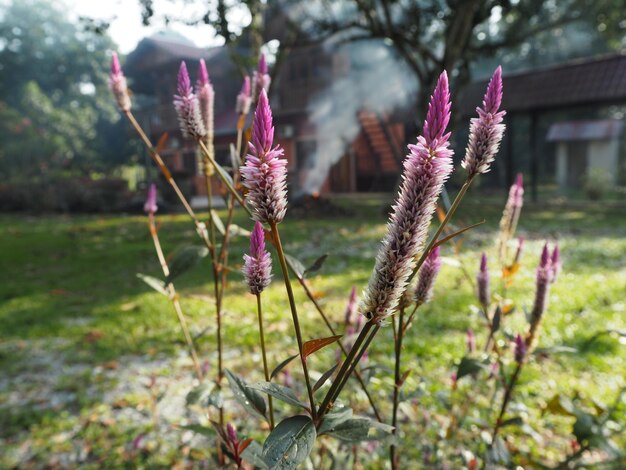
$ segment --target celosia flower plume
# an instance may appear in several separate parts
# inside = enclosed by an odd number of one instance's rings
[[[352,322],[352,318],[356,309],[357,304],[356,303],[357,295],[355,286],[353,286],[350,295],[348,303],[346,307],[345,314],[345,321],[344,321],[346,325],[350,325]]]
[[[552,265],[547,243],[546,243],[543,248],[538,268],[536,274],[536,283],[534,304],[530,316],[530,329],[525,342],[527,349],[530,349],[536,338],[540,323],[547,306],[549,289],[553,274],[552,269]]]
[[[430,102],[422,136],[418,137],[417,144],[408,146],[410,151],[404,162],[403,180],[388,225],[388,232],[377,255],[375,267],[360,305],[360,310],[368,319],[380,322],[393,313],[406,289],[408,280],[416,264],[415,258],[424,247],[427,232],[440,192],[452,169],[452,156],[453,152],[450,148],[446,128],[450,118],[450,99],[447,75],[444,71],[440,76]]]
[[[237,95],[236,104],[236,113],[240,115],[246,115],[249,113],[252,101],[250,78],[247,74],[244,79],[240,93]]]
[[[144,211],[148,214],[152,214],[156,213],[158,209],[157,202],[157,190],[156,186],[153,182],[149,188],[146,200],[144,206]]]
[[[499,241],[500,245],[499,250],[500,258],[504,260],[508,243],[515,233],[523,202],[524,189],[523,184],[523,175],[520,173],[511,187],[509,193],[502,216],[499,227]]]
[[[481,305],[485,309],[489,306],[491,298],[490,289],[490,278],[488,268],[488,264],[487,257],[484,252],[481,257],[480,268],[477,277],[477,288],[478,298]]]
[[[268,68],[266,59],[265,55],[261,52],[256,72],[255,70],[253,73],[252,94],[257,102],[262,90],[269,91],[269,87],[271,82],[271,78],[268,72]]]
[[[269,284],[271,280],[271,258],[265,247],[264,231],[261,223],[256,222],[250,238],[250,255],[244,255],[244,265],[242,270],[250,292],[256,295],[260,294]]]
[[[477,107],[478,118],[471,118],[469,140],[462,165],[468,172],[470,176],[488,172],[497,152],[505,130],[505,126],[502,122],[506,111],[498,111],[502,100],[502,86],[501,67],[498,67],[492,76],[483,99],[483,108]]]
[[[199,65],[199,78],[196,87],[196,91],[198,98],[200,113],[206,132],[206,139],[209,144],[212,145],[214,133],[214,90],[210,81],[206,65],[204,60],[200,58]]]
[[[113,93],[120,110],[125,112],[131,110],[131,102],[128,91],[126,79],[122,71],[116,51],[112,53],[111,70],[109,77],[109,86]]]
[[[178,75],[177,90],[178,94],[174,96],[174,105],[177,113],[181,131],[185,137],[195,139],[203,138],[206,134],[206,130],[202,118],[198,97],[194,94],[185,61],[181,63]]]
[[[248,190],[246,197],[248,203],[253,210],[253,218],[258,221],[270,224],[279,223],[283,220],[287,207],[286,170],[287,160],[282,157],[283,149],[278,146],[273,147],[274,129],[272,119],[272,114],[266,92],[262,90],[254,116],[253,124],[252,141],[249,146],[250,153],[240,171],[243,179],[243,184]]]
[[[526,343],[520,334],[515,337],[514,344],[514,358],[516,363],[521,364],[524,360],[526,355],[527,349]]]
[[[556,244],[551,255],[551,260],[550,258],[551,266],[551,282],[554,282],[558,276],[561,270],[560,253],[559,249],[558,244]]]
[[[441,267],[442,263],[440,255],[440,247],[438,246],[433,248],[425,260],[418,273],[418,278],[415,291],[414,300],[419,305],[429,302],[431,299],[435,280]]]

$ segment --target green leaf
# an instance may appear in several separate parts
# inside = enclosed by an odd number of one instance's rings
[[[578,351],[576,348],[564,346],[551,346],[553,347],[536,348],[533,352],[533,354],[538,356],[551,354],[566,353],[577,353]]]
[[[258,382],[248,386],[248,388],[262,392],[282,401],[308,410],[308,406],[299,400],[290,388],[278,384],[267,382]]]
[[[352,409],[347,407],[336,411],[333,411],[324,416],[321,424],[319,430],[319,434],[333,431],[335,427],[353,417],[353,413]]]
[[[270,380],[276,377],[291,361],[299,356],[298,354],[291,356],[286,359],[279,364],[272,372],[270,376]]]
[[[215,387],[209,394],[206,400],[206,406],[212,406],[218,409],[223,408],[223,394],[219,388]]]
[[[522,417],[518,416],[514,417],[506,420],[501,423],[500,427],[513,426],[521,426],[524,422]]]
[[[203,246],[186,246],[176,252],[169,264],[170,273],[166,280],[166,284],[171,283],[176,278],[182,274],[196,266],[200,260],[208,255],[208,249]]]
[[[293,470],[300,464],[306,460],[314,445],[316,437],[315,425],[308,416],[297,415],[286,419],[279,423],[269,435],[264,444],[262,454],[264,460],[271,470]]]
[[[269,468],[263,459],[262,455],[263,449],[261,445],[257,441],[252,441],[241,454],[242,458],[256,467],[264,469],[268,469]]]
[[[298,278],[302,279],[306,270],[303,264],[296,258],[288,254],[285,254],[286,261],[289,266],[294,272]]]
[[[480,359],[468,356],[462,358],[457,370],[457,375],[456,377],[458,381],[463,377],[469,375],[473,375],[487,368],[485,361]]]
[[[252,414],[267,420],[266,413],[266,404],[262,394],[255,390],[249,388],[243,379],[230,371],[227,368],[224,373],[228,380],[230,387],[233,392],[235,398],[246,410]]]
[[[197,403],[202,397],[208,393],[208,387],[205,385],[200,385],[195,387],[189,391],[186,397],[186,405],[189,406]]]
[[[304,343],[302,348],[303,356],[306,358],[315,352],[321,349],[326,346],[331,344],[339,340],[343,335],[336,335],[334,336],[311,340]]]
[[[322,374],[322,375],[315,384],[314,383],[313,390],[314,392],[318,390],[332,375],[338,366],[340,364],[335,364],[334,366]]]
[[[303,273],[303,277],[307,275],[308,274],[314,273],[320,270],[328,257],[328,254],[325,254],[316,259],[314,263],[305,269]]]
[[[162,280],[149,276],[139,273],[135,275],[153,289],[160,293],[169,297],[169,293],[166,289],[166,284]]]
[[[225,228],[223,223],[217,212],[213,209],[211,209],[210,214],[212,222],[215,227],[222,236],[225,234]]]
[[[576,415],[576,420],[573,426],[573,433],[577,440],[579,444],[582,444],[584,440],[590,439],[598,434],[599,434],[593,415],[579,410]]]
[[[330,431],[326,432],[327,435],[334,437],[345,442],[354,443],[365,441],[371,441],[380,440],[391,435],[393,431],[393,427],[382,423],[377,422],[365,417],[355,417],[343,421],[338,424]]]
[[[576,416],[576,408],[572,402],[569,398],[560,394],[556,394],[550,399],[546,405],[543,410],[543,414],[547,413],[546,412],[559,415],[570,416]]]
[[[493,444],[489,446],[487,453],[487,461],[491,463],[497,463],[507,465],[510,463],[510,454],[508,450],[504,441],[498,436]]]

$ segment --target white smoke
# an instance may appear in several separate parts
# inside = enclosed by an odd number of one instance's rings
[[[326,88],[312,99],[308,107],[310,120],[315,127],[317,138],[317,148],[314,167],[307,172],[302,185],[302,190],[307,193],[318,191],[326,179],[332,166],[340,160],[361,130],[357,113],[364,109],[382,115],[393,112],[397,108],[405,108],[412,105],[417,86],[414,75],[397,55],[394,49],[382,40],[363,40],[356,42],[347,42],[338,44],[336,40],[325,45],[329,51],[346,57],[348,65],[343,73]]]

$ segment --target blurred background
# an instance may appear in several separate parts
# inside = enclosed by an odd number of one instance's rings
[[[271,100],[276,115],[277,135],[289,161],[289,182],[291,195],[393,192],[407,144],[414,141],[423,120],[427,98],[439,73],[446,68],[452,80],[456,156],[460,160],[467,137],[467,122],[480,102],[487,79],[498,64],[503,64],[508,130],[493,171],[481,181],[485,192],[509,187],[518,171],[526,175],[534,200],[559,197],[623,199],[626,174],[626,134],[622,131],[626,102],[626,23],[622,0],[513,1],[415,1],[400,5],[395,2],[251,1],[82,1],[4,0],[0,4],[0,140],[0,211],[130,211],[129,194],[155,178],[146,154],[116,110],[105,83],[111,51],[118,50],[134,96],[135,111],[155,142],[165,131],[170,135],[163,153],[185,193],[198,205],[207,200],[194,146],[180,136],[172,104],[178,63],[187,61],[194,76],[199,58],[206,59],[216,94],[216,150],[219,161],[227,162],[229,145],[236,135],[235,98],[244,75],[251,72],[261,51],[268,56],[272,78]]]

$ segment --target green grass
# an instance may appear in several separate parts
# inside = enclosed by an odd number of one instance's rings
[[[138,433],[149,432],[149,426],[121,417],[114,405],[101,403],[110,390],[121,385],[115,374],[94,373],[94,368],[122,371],[133,358],[156,360],[179,357],[185,350],[170,302],[136,278],[136,272],[159,277],[159,268],[143,216],[26,217],[0,216],[1,257],[0,262],[0,370],[6,379],[0,389],[0,446],[9,449],[0,466],[14,465],[22,458],[33,464],[54,463],[55,456],[76,453],[76,441],[85,445],[83,466],[168,466],[183,458],[182,444],[165,446],[153,443],[142,451],[129,451],[128,444]],[[581,348],[596,331],[626,328],[626,219],[624,209],[587,203],[574,208],[526,205],[518,231],[528,238],[516,284],[506,293],[517,309],[503,324],[510,333],[524,329],[523,309],[532,305],[534,272],[543,240],[558,240],[563,254],[563,273],[553,289],[539,345]],[[422,308],[405,343],[405,368],[413,368],[404,390],[420,396],[419,404],[407,407],[406,413],[416,412],[415,421],[403,423],[403,442],[410,455],[422,455],[425,444],[451,453],[448,460],[458,462],[460,450],[481,448],[474,428],[492,417],[488,400],[473,396],[474,381],[465,380],[452,392],[449,377],[465,351],[465,331],[473,327],[478,333],[480,345],[484,340],[479,316],[469,307],[475,302],[471,288],[453,262],[446,262],[438,279],[433,302]],[[589,407],[592,399],[609,403],[625,384],[626,350],[617,337],[607,334],[576,354],[562,354],[529,364],[522,376],[520,394],[528,408],[519,412],[544,439],[540,444],[517,430],[514,441],[526,460],[561,461],[571,438],[572,419],[541,414],[541,407],[558,392],[577,397]],[[380,198],[342,199],[337,201],[354,211],[353,217],[313,220],[287,220],[280,227],[286,251],[309,263],[326,252],[330,255],[321,272],[310,280],[312,288],[333,320],[340,325],[350,287],[364,288],[386,225]],[[226,366],[253,380],[261,379],[254,298],[245,292],[238,269],[248,240],[236,238],[229,261],[234,270],[224,304]],[[198,342],[200,353],[214,371],[214,310],[209,298],[212,291],[209,265],[205,262],[175,282],[194,333],[207,329]],[[502,200],[468,200],[459,219],[468,224],[484,219],[486,223],[466,235],[459,260],[474,275],[480,252],[485,250],[495,261],[495,240]],[[270,359],[274,365],[296,350],[284,288],[275,262],[275,280],[264,296]],[[53,390],[72,399],[55,407],[39,407],[27,399],[18,406],[9,406],[11,395],[36,391],[38,383],[18,380],[26,374],[49,373],[53,367],[61,367]],[[192,226],[183,215],[159,215],[161,240],[166,254],[185,244],[198,243]],[[458,406],[468,399],[478,400],[484,412],[472,411],[451,445],[441,444],[441,432],[450,413],[445,403],[451,399]],[[328,334],[311,303],[295,285],[305,340]],[[383,328],[373,345],[369,363],[392,367],[390,328]],[[392,384],[390,374],[378,371],[369,385],[387,413]],[[117,408],[145,411],[148,393],[136,390],[127,394],[127,403]],[[335,351],[330,347],[311,358],[311,368],[321,373],[332,364]],[[188,362],[183,360],[184,370],[156,369],[160,377],[193,374]],[[190,458],[201,459],[207,453],[194,443]],[[58,363],[37,363],[36,357],[58,358]],[[236,222],[248,228],[252,225],[239,213]],[[366,402],[356,400],[359,411],[367,412]],[[424,408],[433,414],[428,424],[423,415]],[[445,258],[454,258],[450,249],[443,248]],[[299,369],[294,362],[291,371],[299,378]],[[348,402],[360,395],[343,394]],[[253,429],[242,422],[242,432]],[[383,462],[387,453],[380,451],[379,457]]]

